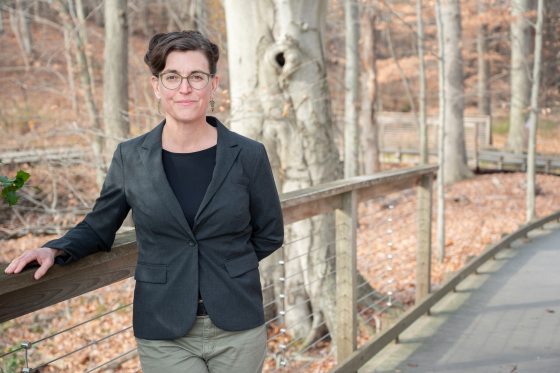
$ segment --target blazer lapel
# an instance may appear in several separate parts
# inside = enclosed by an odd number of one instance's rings
[[[163,128],[165,121],[162,121],[158,126],[148,133],[140,149],[140,157],[150,176],[149,178],[154,188],[155,192],[163,202],[169,212],[188,235],[189,237],[194,238],[193,234],[185,217],[181,207],[168,181],[163,167],[162,156],[162,145],[161,141]]]
[[[194,222],[193,231],[195,230],[200,216],[203,211],[222,184],[238,155],[240,148],[233,137],[231,136],[231,132],[220,122],[216,119],[212,117],[207,117],[207,120],[212,123],[216,124],[218,132],[216,155],[216,162],[212,178],[197,212]]]

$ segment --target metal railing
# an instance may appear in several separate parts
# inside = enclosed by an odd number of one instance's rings
[[[336,181],[284,194],[281,198],[284,218],[288,234],[284,246],[261,263],[262,272],[274,274],[270,283],[263,283],[264,303],[269,334],[269,351],[265,371],[325,371],[352,355],[358,346],[368,343],[377,331],[394,321],[392,310],[404,310],[403,304],[427,297],[430,287],[431,186],[437,166],[422,166],[410,169],[384,172],[374,175]],[[1,347],[0,360],[11,360],[19,370],[30,371],[68,359],[86,360],[84,371],[98,371],[118,364],[135,354],[130,324],[130,300],[123,301],[130,293],[137,256],[135,235],[132,231],[118,234],[112,252],[94,254],[68,266],[51,268],[47,276],[37,281],[33,279],[31,270],[7,277],[0,267],[0,324],[0,329],[5,337],[13,327],[19,330],[29,328],[20,317],[34,311],[33,318],[46,314],[46,309],[82,294],[88,297],[95,297],[93,290],[109,286],[124,294],[117,305],[107,306],[105,311],[96,313],[75,325],[69,325],[50,335],[33,339],[26,332],[13,338],[19,342],[11,348]],[[334,286],[332,295],[336,299],[333,320],[319,315],[309,305],[318,298],[310,289],[318,283],[329,282]],[[94,330],[83,336],[83,343],[73,346],[70,352],[61,353],[65,335],[84,327]],[[391,262],[399,250],[416,250],[416,265],[396,269]],[[123,350],[101,359],[95,349],[111,339],[117,339]],[[316,225],[304,235],[295,228],[299,223],[322,217],[332,225]],[[294,332],[303,324],[311,324],[315,330],[330,330],[311,338]],[[411,238],[405,242],[393,242],[394,230],[405,230]],[[404,281],[415,282],[403,287],[416,289],[413,293],[401,292],[398,283]],[[317,246],[304,241],[318,241],[318,237],[331,237]],[[298,252],[295,247],[303,244],[309,251]],[[367,258],[372,255],[382,257],[380,262]],[[312,310],[301,317],[301,309]],[[55,306],[60,314],[63,304]],[[39,353],[38,347],[51,353]],[[303,278],[299,285],[293,280]],[[65,318],[59,314],[54,319]]]

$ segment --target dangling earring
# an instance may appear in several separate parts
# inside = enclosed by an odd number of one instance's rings
[[[212,112],[214,112],[215,108],[215,102],[213,98],[211,98],[210,102],[209,100],[211,111]]]

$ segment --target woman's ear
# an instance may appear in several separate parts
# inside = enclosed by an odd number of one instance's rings
[[[159,82],[159,80],[157,77],[153,76],[151,78],[151,84],[155,95],[157,99],[160,99],[161,97]]]
[[[212,78],[211,85],[211,95],[212,97],[215,93],[219,85],[219,77],[220,76],[216,75]]]

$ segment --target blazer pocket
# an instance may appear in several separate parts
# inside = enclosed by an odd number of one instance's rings
[[[163,284],[167,282],[167,264],[158,264],[138,263],[136,268],[134,277],[136,281],[158,284]]]
[[[258,259],[254,252],[250,252],[242,256],[230,259],[225,262],[226,269],[231,277],[236,277],[256,268],[259,266]]]

